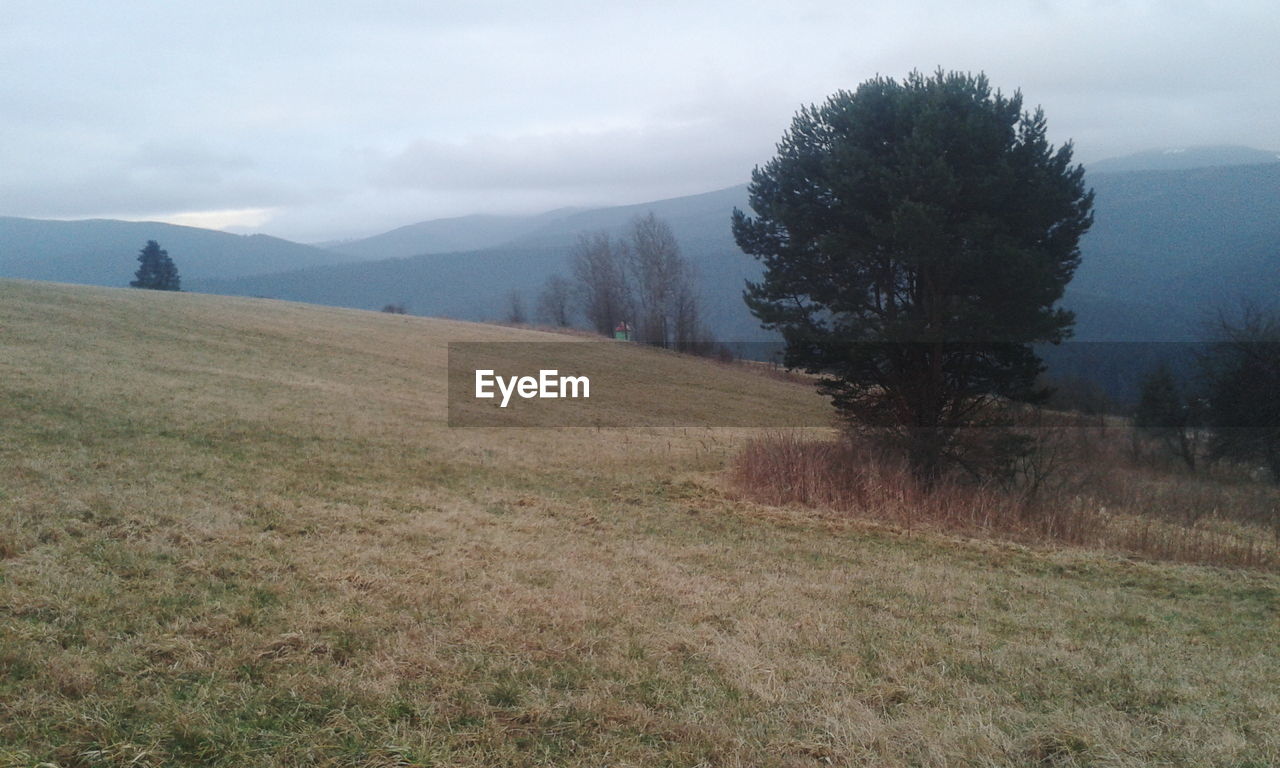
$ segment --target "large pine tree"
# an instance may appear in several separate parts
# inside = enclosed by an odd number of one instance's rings
[[[1047,141],[1044,114],[1023,112],[1021,96],[993,93],[985,77],[939,71],[930,77],[914,72],[904,82],[879,77],[799,112],[778,146],[778,156],[753,172],[748,197],[756,217],[735,210],[732,229],[740,248],[764,261],[764,280],[748,286],[744,299],[765,327],[780,330],[787,342],[787,365],[825,375],[821,386],[848,420],[903,442],[919,474],[934,477],[949,458],[965,463],[957,435],[994,401],[1032,398],[1041,364],[1030,345],[1064,340],[1074,320],[1071,313],[1055,307],[1080,260],[1077,242],[1092,222],[1092,192],[1085,190],[1082,167],[1072,165],[1070,143],[1055,150]]]
[[[135,274],[135,279],[129,285],[136,288],[176,291],[180,290],[180,279],[177,268],[165,250],[161,249],[157,241],[149,240],[146,245],[139,253],[138,259],[140,265]]]

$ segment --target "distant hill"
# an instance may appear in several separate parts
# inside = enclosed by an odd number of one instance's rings
[[[506,216],[478,215],[425,221],[401,227],[372,237],[350,241],[318,244],[317,246],[337,253],[362,259],[398,258],[426,254],[477,250],[502,244],[526,234],[546,224],[568,216],[579,210],[566,208],[534,216]]]
[[[1097,195],[1095,226],[1082,242],[1083,262],[1063,303],[1078,311],[1077,340],[1173,340],[1195,338],[1202,319],[1217,308],[1250,298],[1265,301],[1280,294],[1280,163],[1177,171],[1088,174]],[[405,302],[412,313],[481,320],[501,318],[505,293],[516,289],[532,299],[548,275],[569,272],[568,256],[578,232],[604,229],[619,233],[634,216],[650,211],[670,222],[685,252],[698,269],[709,322],[719,337],[740,340],[768,339],[740,300],[744,281],[761,275],[758,263],[741,253],[732,239],[728,220],[733,207],[746,207],[746,187],[738,186],[709,193],[642,204],[582,211],[547,223],[503,245],[477,250],[317,268],[227,281],[211,281],[194,287],[216,292],[271,296],[318,303],[375,309],[389,302]]]
[[[1197,323],[1221,307],[1237,305],[1241,300],[1269,303],[1280,301],[1280,163],[1257,165],[1088,175],[1096,193],[1096,222],[1082,243],[1083,259],[1071,289],[1118,301],[1144,303],[1162,309],[1167,327]]]
[[[241,235],[162,223],[107,220],[61,221],[0,217],[0,277],[7,277],[124,287],[133,278],[138,251],[150,240],[157,240],[177,264],[184,287],[194,280],[235,277],[299,269],[349,260],[332,252],[264,235]]]
[[[1201,146],[1182,148],[1155,149],[1120,157],[1106,159],[1089,164],[1088,171],[1093,174],[1156,170],[1184,170],[1198,168],[1273,163],[1280,162],[1280,153],[1241,146],[1224,145],[1220,146]]]
[[[314,244],[318,247],[361,259],[401,258],[419,255],[482,250],[509,243],[541,230],[543,238],[559,230],[553,222],[569,220],[570,226],[580,226],[594,215],[609,223],[615,209],[592,209],[586,216],[573,217],[587,209],[561,209],[534,216],[508,216],[478,215],[422,221],[363,239]],[[1196,168],[1280,162],[1280,153],[1239,146],[1224,145],[1152,150],[1095,162],[1088,167],[1091,174],[1131,172],[1145,170],[1183,170]],[[703,195],[677,199],[683,206]],[[667,214],[685,215],[691,212],[681,209]],[[659,202],[644,204],[639,207],[663,204]]]
[[[405,258],[331,266],[235,280],[205,281],[191,286],[198,290],[243,295],[260,295],[333,305],[375,309],[391,302],[404,302],[413,314],[438,315],[474,320],[501,319],[506,294],[514,288],[532,300],[548,276],[554,273],[569,275],[568,255],[579,233],[604,229],[619,234],[633,218],[651,210],[671,225],[682,247],[700,273],[707,320],[719,335],[744,340],[771,338],[746,311],[740,296],[745,279],[759,277],[758,264],[740,252],[732,238],[727,221],[734,206],[746,206],[745,185],[713,192],[643,204],[588,210],[557,218],[503,245],[474,251],[424,255]]]

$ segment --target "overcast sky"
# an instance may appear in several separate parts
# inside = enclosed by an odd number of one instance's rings
[[[830,2],[568,1],[274,0],[0,1],[0,216],[146,218],[314,241],[366,235],[415,221],[478,212],[536,212],[563,206],[637,202],[722,188],[747,181],[753,165],[766,161],[797,108],[880,73],[898,78],[914,68],[985,71],[994,85],[1044,107],[1054,141],[1073,139],[1081,162],[1157,147],[1232,143],[1280,151],[1280,10],[1272,2]]]

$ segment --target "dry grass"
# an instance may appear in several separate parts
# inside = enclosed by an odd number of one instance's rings
[[[798,509],[736,501],[720,491],[721,472],[756,432],[745,430],[448,429],[444,426],[445,344],[451,340],[544,338],[533,332],[263,301],[0,282],[0,765],[118,766],[695,765],[1264,765],[1280,763],[1280,661],[1275,654],[1280,583],[1270,574],[1137,562],[1085,551],[1036,549],[879,528]],[[743,374],[727,407],[753,408],[772,398],[803,410],[815,403],[810,388]],[[620,364],[703,366],[707,377],[737,376],[716,363],[651,357],[619,344]]]
[[[800,504],[909,528],[926,528],[1031,543],[1066,544],[1173,561],[1272,570],[1280,569],[1280,488],[1240,479],[1228,470],[1204,471],[1195,475],[1135,460],[1131,453],[1132,435],[1129,426],[1076,426],[1040,430],[1036,458],[1029,460],[1037,492],[1029,496],[1025,477],[1021,487],[976,484],[955,476],[928,488],[917,482],[904,462],[853,438],[808,438],[786,431],[752,439],[734,461],[730,477],[734,486],[752,500],[775,505]]]

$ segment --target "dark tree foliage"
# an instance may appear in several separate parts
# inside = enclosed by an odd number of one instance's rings
[[[180,291],[180,278],[176,267],[166,251],[160,248],[156,241],[149,240],[146,245],[139,253],[138,259],[140,265],[135,274],[135,280],[130,282],[130,287],[158,290]]]
[[[1140,433],[1156,440],[1171,454],[1180,458],[1191,471],[1196,469],[1198,427],[1200,426],[1200,416],[1197,398],[1185,398],[1168,365],[1160,365],[1144,379],[1137,408],[1134,417],[1134,425]]]
[[[740,248],[764,261],[764,280],[747,286],[745,301],[766,328],[779,329],[787,342],[786,364],[825,375],[821,385],[841,414],[904,445],[919,475],[933,478],[949,458],[969,466],[959,431],[976,422],[995,399],[1032,400],[1045,394],[1034,385],[1042,366],[1030,344],[1059,342],[1069,335],[1074,315],[1054,307],[1079,263],[1078,240],[1092,222],[1093,193],[1085,188],[1082,167],[1071,163],[1072,145],[1050,146],[1043,112],[1024,113],[1021,96],[993,93],[985,77],[939,71],[930,77],[914,72],[902,82],[880,77],[800,111],[779,144],[777,156],[753,173],[749,199],[755,218],[735,210],[732,229]]]
[[[1239,321],[1222,320],[1217,330],[1217,339],[1202,359],[1207,387],[1207,417],[1212,430],[1209,451],[1210,458],[1262,463],[1267,467],[1276,483],[1280,483],[1280,313],[1248,309]]]

